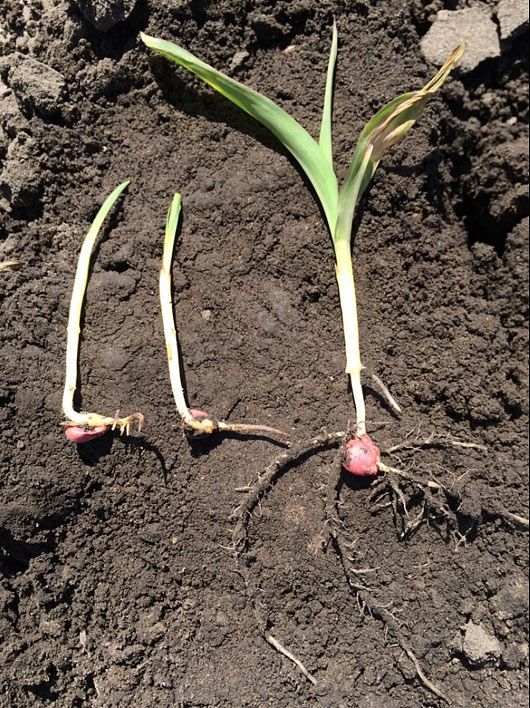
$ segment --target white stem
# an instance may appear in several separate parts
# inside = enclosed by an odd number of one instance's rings
[[[65,383],[62,401],[62,408],[68,423],[73,424],[93,427],[97,425],[116,425],[127,428],[129,419],[123,419],[100,416],[98,414],[79,412],[75,410],[73,400],[77,385],[77,373],[79,346],[80,324],[89,271],[91,254],[97,237],[103,223],[113,205],[130,182],[126,181],[120,184],[105,200],[98,212],[82,244],[77,266],[71,298],[67,330],[66,361]]]
[[[171,385],[176,406],[182,421],[187,428],[195,430],[199,433],[208,435],[218,430],[229,431],[245,434],[271,434],[286,438],[289,436],[283,431],[267,426],[231,423],[224,421],[219,422],[207,417],[198,416],[194,417],[188,408],[181,380],[180,357],[173,311],[173,304],[171,294],[171,267],[176,233],[181,206],[181,194],[175,193],[167,215],[162,262],[159,280],[159,288],[161,308]]]
[[[83,425],[87,423],[87,417],[85,413],[78,413],[74,408],[74,396],[77,385],[77,364],[79,353],[79,335],[81,331],[80,324],[90,264],[90,257],[100,229],[110,210],[129,182],[122,182],[104,201],[85,237],[79,256],[70,303],[70,311],[68,317],[68,323],[66,345],[66,368],[63,397],[63,412],[68,421]]]
[[[364,367],[361,363],[356,295],[350,244],[348,239],[340,239],[335,242],[336,266],[336,275],[338,284],[344,332],[346,355],[346,372],[350,377],[356,412],[356,436],[366,435],[366,415],[364,398],[361,380],[361,372]]]
[[[180,361],[176,330],[174,321],[171,288],[171,269],[175,239],[181,205],[181,196],[177,192],[174,196],[168,214],[164,242],[162,262],[159,281],[159,288],[161,307],[171,386],[177,410],[184,423],[194,427],[195,420],[189,410],[185,397],[181,379]]]

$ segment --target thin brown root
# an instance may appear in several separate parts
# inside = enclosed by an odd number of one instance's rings
[[[305,456],[317,451],[339,445],[346,436],[345,432],[341,432],[319,435],[304,443],[299,443],[285,452],[276,460],[267,467],[254,485],[239,489],[247,492],[243,502],[233,513],[237,523],[233,533],[233,542],[232,546],[240,572],[245,584],[247,598],[251,604],[259,632],[272,647],[295,664],[301,672],[314,686],[318,682],[300,660],[290,652],[267,630],[268,626],[267,610],[257,599],[259,592],[256,581],[251,572],[251,568],[244,558],[248,545],[247,528],[255,508],[285,470]]]
[[[267,632],[264,635],[265,640],[276,650],[295,664],[306,678],[314,685],[318,683],[317,679],[309,672],[301,661],[281,644],[277,639]]]
[[[388,474],[388,480],[391,490],[391,503],[394,515],[394,520],[396,527],[400,529],[399,535],[402,540],[411,535],[418,529],[425,519],[425,513],[427,501],[427,496],[423,498],[419,512],[414,515],[410,514],[405,496],[398,482],[392,474]]]
[[[219,421],[205,413],[197,411],[195,415],[191,413],[185,417],[181,417],[181,424],[187,437],[192,438],[208,436],[221,431],[235,433],[241,435],[260,435],[275,438],[280,438],[287,443],[289,438],[289,433],[273,427],[257,424],[232,423],[225,421]]]
[[[441,483],[431,480],[425,480],[404,470],[378,462],[378,470],[387,474],[393,474],[401,477],[409,481],[424,490],[426,489],[438,491],[442,490],[446,493],[455,497],[458,496],[456,494]],[[483,510],[491,516],[500,518],[526,528],[529,528],[529,519],[519,514],[512,513],[500,505],[496,504],[493,506],[483,506]]]
[[[422,668],[419,661],[409,645],[402,632],[394,615],[386,609],[375,605],[369,608],[372,615],[384,623],[387,628],[391,630],[403,651],[404,651],[414,666],[418,678],[426,689],[448,704],[452,703],[447,695],[428,678]]]
[[[450,446],[458,448],[469,449],[474,449],[483,452],[487,452],[487,447],[481,444],[467,441],[461,441],[444,434],[431,433],[427,438],[419,441],[409,442],[409,441],[395,445],[385,450],[385,454],[391,455],[398,451],[409,450],[415,450],[424,448]]]
[[[448,697],[425,675],[417,658],[409,647],[402,647],[413,664],[418,677],[425,687],[435,695],[448,704],[450,704]]]
[[[367,371],[367,372],[374,382],[387,402],[391,408],[399,417],[402,413],[402,409],[397,402],[390,392],[388,388],[384,383],[375,373],[371,371]]]
[[[500,506],[496,506],[491,509],[486,509],[487,512],[491,514],[527,528],[529,527],[529,519],[518,514],[512,513]]]
[[[337,506],[339,495],[340,482],[337,478],[336,471],[336,466],[340,458],[341,451],[339,450],[334,459],[333,463],[328,469],[328,478],[325,486],[326,492],[324,498],[324,527],[322,533],[322,548],[326,549],[331,542],[336,541],[338,535],[345,532],[344,524],[339,514]]]
[[[363,616],[367,614],[384,624],[385,632],[391,631],[402,649],[407,655],[413,664],[418,678],[424,686],[428,690],[445,702],[450,704],[448,697],[425,674],[416,656],[403,635],[398,621],[393,613],[380,604],[372,603],[369,592],[374,588],[367,588],[359,584],[356,577],[360,573],[350,567],[352,560],[344,552],[339,533],[332,537],[332,543],[347,582]],[[332,509],[333,516],[337,516],[339,524],[343,523],[337,510],[340,502],[336,494]],[[326,508],[330,510],[329,500],[326,500]],[[368,569],[369,572],[377,569]]]
[[[446,490],[446,488],[441,484],[432,480],[424,480],[417,476],[398,468],[379,462],[377,466],[379,471],[388,474],[394,474],[423,487],[427,487],[434,490]]]
[[[468,449],[473,449],[484,452],[487,452],[488,449],[487,446],[477,443],[461,441],[454,439],[448,438],[447,442],[454,447]]]
[[[283,453],[265,469],[256,482],[250,489],[242,503],[234,510],[233,517],[238,520],[233,533],[233,545],[237,554],[241,554],[247,544],[247,527],[253,511],[260,500],[274,484],[283,471],[303,457],[318,451],[334,447],[342,442],[347,434],[343,430],[333,433],[324,433],[305,442],[298,443]]]
[[[224,421],[218,421],[218,430],[223,431],[232,432],[240,434],[250,434],[248,435],[260,434],[275,437],[279,437],[288,440],[289,438],[289,433],[276,428],[258,424],[231,423]]]

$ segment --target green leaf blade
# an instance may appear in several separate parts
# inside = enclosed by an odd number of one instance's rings
[[[427,103],[443,84],[450,72],[457,64],[466,48],[466,44],[461,44],[453,51],[437,74],[420,90],[403,94],[390,101],[369,120],[361,134],[344,183],[339,192],[337,226],[333,240],[350,238],[353,217],[357,203],[373,176],[384,152],[404,137],[421,116]]]
[[[130,180],[126,180],[118,185],[106,198],[98,211],[94,220],[92,223],[86,238],[88,240],[92,239],[94,241],[113,206],[120,196],[130,183]]]
[[[333,164],[332,129],[333,95],[334,77],[338,48],[338,38],[336,22],[334,20],[332,32],[332,42],[329,59],[327,73],[325,93],[323,111],[320,134],[319,143],[321,150],[327,158],[331,165]]]
[[[141,34],[142,40],[148,47],[190,71],[270,130],[296,159],[311,182],[321,202],[331,231],[335,228],[338,192],[337,181],[332,167],[323,151],[306,130],[285,111],[268,98],[236,81],[205,63],[186,50],[170,42]]]
[[[163,269],[168,272],[170,271],[177,228],[181,210],[182,198],[179,193],[175,193],[167,213],[163,255]]]

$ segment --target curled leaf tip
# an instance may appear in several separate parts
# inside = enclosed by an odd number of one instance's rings
[[[450,72],[456,67],[467,48],[467,42],[462,42],[450,54],[438,72],[424,87],[422,91],[426,93],[433,93],[438,90],[445,81]]]
[[[435,76],[421,89],[396,99],[375,117],[373,128],[367,145],[373,145],[373,152],[371,158],[374,163],[379,162],[383,153],[402,138],[410,129],[419,118],[427,102],[441,87],[462,56],[466,48],[466,44],[462,43],[455,48]],[[387,110],[391,105],[393,110]],[[377,116],[381,116],[378,122]]]

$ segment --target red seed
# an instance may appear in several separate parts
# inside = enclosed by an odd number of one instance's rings
[[[100,425],[102,426],[96,426],[89,430],[79,426],[69,426],[65,428],[65,433],[68,440],[80,444],[88,442],[103,435],[108,431],[110,426]]]
[[[208,413],[200,409],[195,409],[193,408],[189,410],[192,417],[200,421],[207,419],[211,419]]]
[[[355,437],[351,439],[346,443],[342,465],[345,470],[351,474],[358,476],[372,476],[378,473],[377,464],[380,458],[380,450],[370,437],[366,434],[359,437]]]

